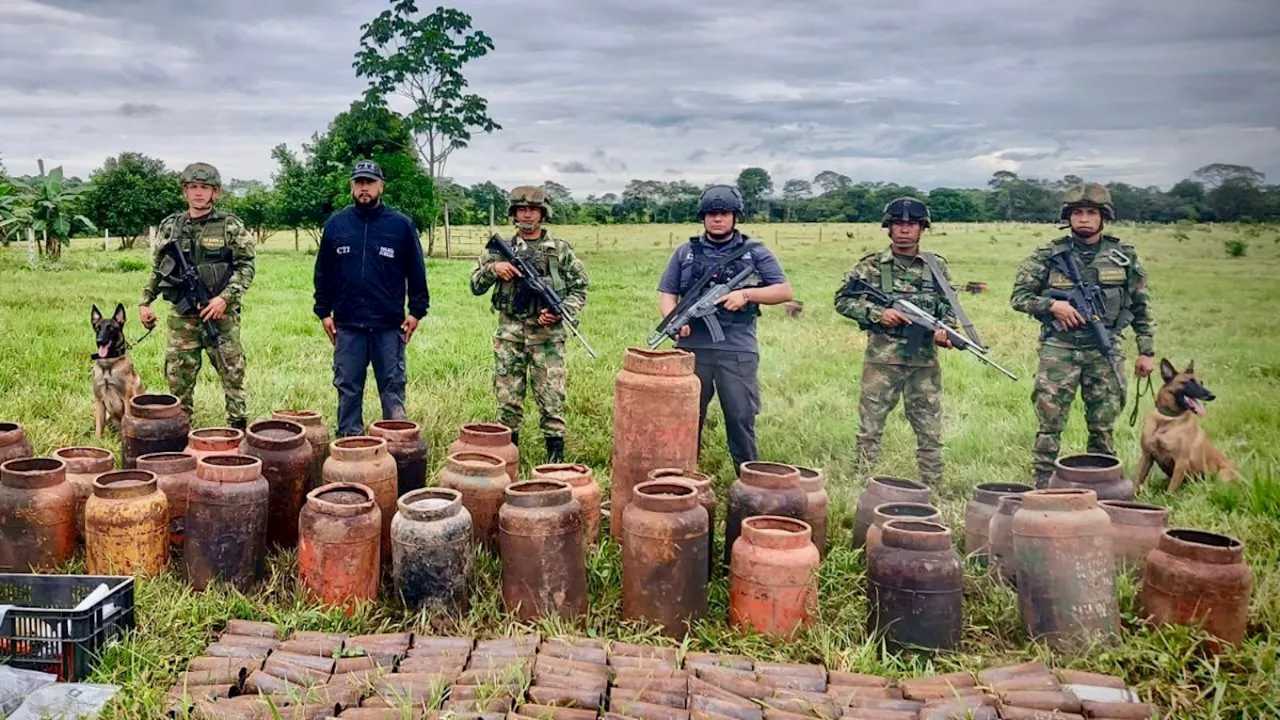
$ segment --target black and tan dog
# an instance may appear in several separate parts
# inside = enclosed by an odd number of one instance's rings
[[[127,319],[123,305],[118,304],[112,317],[104,317],[95,304],[91,311],[91,323],[96,335],[97,352],[93,356],[92,386],[95,399],[95,437],[101,437],[105,424],[109,422],[112,427],[119,429],[123,417],[128,411],[129,402],[134,396],[145,392],[141,380],[127,355],[128,344],[125,338],[124,330]]]
[[[1194,371],[1194,360],[1181,373],[1166,359],[1161,359],[1160,369],[1164,384],[1156,394],[1155,406],[1146,416],[1140,440],[1142,455],[1134,482],[1135,488],[1140,489],[1153,464],[1157,465],[1171,478],[1166,492],[1173,493],[1179,489],[1187,475],[1216,474],[1222,481],[1233,482],[1240,479],[1239,473],[1231,462],[1210,441],[1199,420],[1205,413],[1205,403],[1215,399],[1215,395],[1201,384]]]

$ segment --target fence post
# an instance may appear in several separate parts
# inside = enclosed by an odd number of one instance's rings
[[[446,202],[443,207],[443,212],[445,228],[445,234],[444,238],[445,242],[445,256],[448,260],[451,256],[451,230],[449,208],[448,204]]]
[[[491,236],[494,232],[495,212],[492,202],[489,207],[489,233]]]
[[[819,226],[818,238],[818,242],[821,243],[822,241],[822,234],[823,229],[822,226]]]
[[[103,243],[103,251],[106,252],[109,250],[109,241],[110,237],[109,230],[110,229],[104,228]]]
[[[601,244],[600,231],[597,227],[596,236],[596,248],[598,251],[601,250]]]
[[[36,257],[36,236],[33,228],[28,228],[28,263],[31,268],[35,268],[37,264]]]

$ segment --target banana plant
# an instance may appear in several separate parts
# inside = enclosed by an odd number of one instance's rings
[[[74,212],[77,199],[89,186],[71,186],[66,183],[61,166],[26,184],[15,180],[10,181],[18,190],[29,215],[26,225],[44,238],[44,254],[53,260],[59,257],[62,245],[69,244],[74,227],[79,225],[91,232],[97,232],[97,227],[86,217]]]

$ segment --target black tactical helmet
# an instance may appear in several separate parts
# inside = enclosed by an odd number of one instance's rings
[[[889,202],[884,209],[882,219],[882,227],[889,227],[892,222],[918,222],[922,228],[928,228],[930,224],[930,218],[927,206],[923,201],[913,197],[900,197]]]
[[[698,219],[702,220],[709,212],[733,212],[736,219],[741,219],[744,212],[744,202],[741,194],[736,187],[725,185],[714,185],[704,190],[700,197],[698,205]]]

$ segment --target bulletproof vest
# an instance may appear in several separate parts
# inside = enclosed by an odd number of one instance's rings
[[[567,289],[558,260],[558,242],[549,235],[544,235],[542,239],[531,242],[524,241],[517,235],[511,239],[511,245],[517,256],[529,262],[553,291],[563,299]],[[492,306],[500,312],[516,317],[535,317],[543,308],[539,298],[530,293],[517,278],[509,282],[499,282],[492,298]]]
[[[932,315],[938,317],[942,296],[942,291],[928,265],[922,261],[920,281],[916,283],[904,273],[897,270],[897,263],[891,253],[887,259],[880,262],[880,288],[882,292],[894,299],[902,299],[911,302]],[[917,330],[914,326],[906,324],[893,328],[887,328],[877,322],[871,325],[872,331],[899,337],[906,337],[907,333]]]
[[[1086,283],[1100,286],[1105,305],[1104,324],[1113,331],[1123,329],[1132,319],[1130,312],[1131,299],[1127,288],[1128,268],[1116,262],[1115,255],[1128,256],[1116,238],[1104,236],[1095,250],[1082,251],[1071,239],[1055,244],[1053,253],[1074,252],[1078,257],[1082,280]],[[1051,289],[1071,290],[1074,286],[1070,279],[1058,268],[1056,263],[1051,263],[1048,284]]]
[[[720,260],[709,252],[705,241],[701,235],[690,238],[690,272],[681,274],[680,296],[687,295],[698,280],[716,267]],[[737,311],[730,311],[721,306],[717,309],[717,318],[722,326],[726,324],[750,324],[761,314],[757,303],[749,303]],[[724,284],[744,270],[755,266],[749,254],[735,259],[716,271],[704,289],[713,284]],[[747,236],[741,235],[742,242],[749,242]],[[743,285],[739,288],[759,287],[755,285]]]
[[[211,298],[216,296],[225,289],[231,278],[233,266],[233,255],[225,215],[219,214],[205,221],[193,223],[189,220],[184,223],[180,217],[175,221],[170,237],[164,240],[165,244],[174,243],[185,253]],[[159,284],[162,297],[173,304],[180,314],[193,314],[196,310],[193,301],[183,295],[178,264],[170,249],[166,249],[158,266],[161,277]]]

